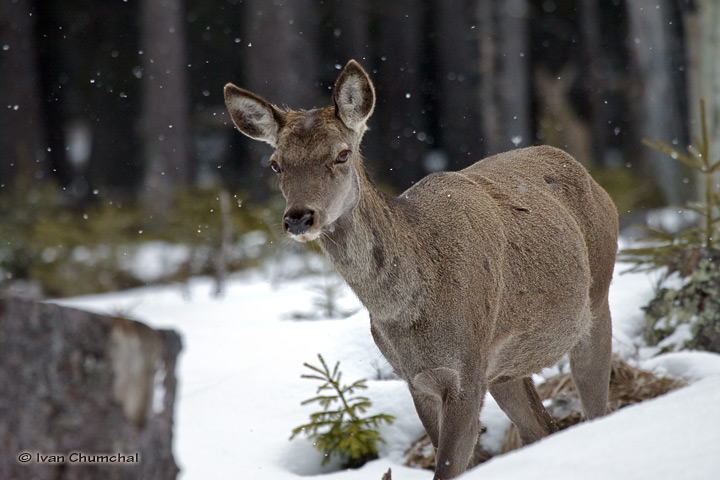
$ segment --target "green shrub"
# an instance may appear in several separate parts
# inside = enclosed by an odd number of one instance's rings
[[[290,439],[304,432],[314,443],[315,447],[326,455],[322,463],[326,464],[333,454],[342,457],[344,468],[358,468],[368,461],[378,457],[377,442],[384,442],[376,429],[383,423],[392,424],[394,417],[384,414],[379,414],[367,417],[361,417],[371,405],[369,397],[354,395],[356,390],[363,390],[367,388],[365,379],[359,380],[349,385],[340,386],[341,374],[338,361],[331,372],[322,356],[318,354],[321,367],[316,367],[307,363],[303,365],[315,373],[302,375],[302,378],[318,380],[323,383],[317,388],[317,396],[303,401],[302,405],[317,403],[324,409],[310,415],[310,422],[293,429]]]
[[[37,284],[45,295],[59,297],[124,289],[145,284],[145,279],[136,277],[128,261],[146,242],[159,241],[190,247],[187,263],[158,281],[181,281],[192,275],[214,274],[223,233],[223,216],[220,211],[220,189],[185,188],[177,190],[174,203],[161,223],[152,223],[141,207],[133,202],[117,202],[98,195],[89,204],[75,205],[58,185],[51,181],[37,182],[30,172],[20,172],[10,185],[0,191],[0,289],[20,280]],[[273,238],[266,219],[277,217],[272,206],[250,209],[241,206],[239,197],[235,196],[228,215],[233,242],[227,254],[227,269],[231,271],[257,265],[263,257],[272,254],[272,242],[256,246],[251,253],[244,245],[246,233],[253,232]]]
[[[644,337],[649,345],[662,345],[661,352],[685,349],[714,351],[720,352],[720,287],[720,250],[703,250],[687,280],[680,288],[660,288],[653,299],[645,308],[645,316]]]

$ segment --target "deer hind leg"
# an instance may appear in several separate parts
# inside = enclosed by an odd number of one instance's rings
[[[516,426],[521,439],[524,445],[534,442],[558,430],[557,426],[552,418],[542,404],[530,376],[497,383],[491,384],[489,390],[501,408]]]
[[[589,334],[580,341],[570,352],[570,362],[573,380],[577,389],[586,419],[591,419],[607,414],[607,404],[611,365],[611,342],[612,330],[610,313],[607,295],[593,311],[592,327]]]
[[[476,385],[461,386],[459,372],[453,369],[441,367],[420,373],[413,379],[412,384],[417,393],[421,394],[426,402],[432,402],[436,407],[435,414],[437,418],[428,431],[429,437],[437,436],[437,440],[433,440],[433,444],[436,448],[436,461],[435,480],[454,478],[467,470],[473,454],[480,428],[479,415],[485,391],[483,387]],[[431,403],[421,403],[425,408]],[[421,408],[417,408],[422,418]],[[416,401],[416,407],[421,402]]]

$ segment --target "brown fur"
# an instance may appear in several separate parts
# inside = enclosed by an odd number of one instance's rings
[[[375,93],[370,79],[360,65],[351,60],[336,81],[332,106],[310,111],[282,111],[260,97],[229,84],[225,88],[227,106],[239,131],[277,147],[272,159],[279,172],[279,185],[288,203],[283,223],[287,235],[299,241],[316,240],[369,311],[373,338],[398,375],[407,381],[419,415],[437,451],[436,479],[452,478],[466,470],[477,437],[482,400],[488,389],[517,426],[525,443],[533,442],[556,429],[532,386],[530,375],[570,354],[573,375],[588,419],[605,414],[609,379],[611,322],[608,304],[608,289],[614,266],[617,236],[617,213],[609,197],[571,156],[553,147],[532,147],[489,157],[463,170],[430,175],[396,198],[380,192],[365,174],[359,149],[366,122],[374,107]]]

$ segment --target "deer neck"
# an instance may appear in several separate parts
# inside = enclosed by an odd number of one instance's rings
[[[363,171],[359,171],[357,177],[359,192],[357,203],[353,209],[339,218],[327,234],[321,236],[319,242],[324,252],[370,312],[373,317],[397,317],[397,312],[407,308],[421,293],[417,290],[424,280],[420,278],[422,271],[417,265],[423,261],[418,257],[424,252],[416,243],[416,236],[412,234],[411,209],[402,200],[391,197],[379,190]]]

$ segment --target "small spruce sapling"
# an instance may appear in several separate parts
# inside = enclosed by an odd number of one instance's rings
[[[305,367],[311,370],[312,374],[304,374],[300,377],[323,382],[317,389],[317,396],[303,401],[302,405],[317,403],[324,409],[310,415],[310,422],[299,426],[292,431],[291,439],[301,433],[305,433],[317,449],[326,455],[322,463],[324,466],[333,455],[339,455],[343,460],[343,468],[357,468],[378,456],[377,442],[384,442],[376,429],[383,423],[391,424],[395,417],[385,414],[379,414],[367,417],[361,417],[372,404],[368,397],[355,395],[356,390],[367,390],[366,379],[359,380],[349,385],[341,385],[341,374],[338,361],[331,371],[319,353],[320,368],[304,362]]]
[[[720,168],[720,159],[711,159],[709,141],[704,102],[701,102],[701,138],[694,138],[695,146],[689,146],[685,153],[659,139],[654,142],[644,141],[645,144],[687,165],[698,172],[703,182],[703,197],[701,201],[688,203],[687,209],[699,215],[702,221],[698,226],[673,234],[654,229],[647,229],[649,236],[644,239],[649,245],[620,252],[619,260],[635,264],[630,271],[644,271],[666,269],[660,284],[676,271],[684,280],[681,288],[658,288],[655,298],[645,307],[645,340],[651,345],[660,345],[661,351],[681,349],[696,349],[720,352],[720,251],[717,240],[720,233],[720,195],[713,180]]]

